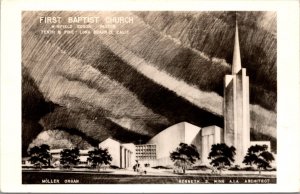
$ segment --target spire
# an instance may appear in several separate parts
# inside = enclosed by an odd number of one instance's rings
[[[234,50],[233,54],[232,69],[232,74],[234,74],[238,73],[241,69],[241,65],[240,50],[239,43],[238,28],[237,19],[236,21],[235,35]]]

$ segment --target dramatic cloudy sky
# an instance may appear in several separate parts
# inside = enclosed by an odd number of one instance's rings
[[[57,149],[60,141],[63,148],[74,145],[84,148],[95,145],[109,136],[124,142],[146,141],[159,132],[169,126],[182,121],[186,121],[201,127],[216,125],[223,127],[223,117],[222,108],[224,75],[230,73],[232,57],[236,12],[23,12],[22,27],[22,95],[23,155],[31,145],[47,142]],[[256,140],[271,140],[274,147],[276,140],[276,104],[277,100],[276,37],[276,12],[237,12],[237,19],[239,26],[242,66],[246,68],[250,79],[251,125],[251,139]],[[132,17],[135,22],[128,24],[116,24],[115,30],[128,31],[128,34],[79,34],[42,34],[41,30],[52,28],[50,24],[40,23],[39,18],[45,16],[66,18],[83,16],[99,17],[99,24],[91,24],[90,31],[101,30],[100,24],[105,24],[106,17]],[[62,24],[69,25],[64,20]]]

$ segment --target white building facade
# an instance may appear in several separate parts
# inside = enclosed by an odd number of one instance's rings
[[[99,144],[99,149],[100,147],[105,149],[107,149],[112,158],[111,165],[121,168],[126,168],[130,167],[134,165],[135,155],[135,148],[134,144],[130,143],[126,144],[123,144],[111,138],[108,138]]]

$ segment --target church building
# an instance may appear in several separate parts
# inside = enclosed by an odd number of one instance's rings
[[[241,165],[249,147],[256,144],[264,144],[268,145],[268,149],[271,150],[269,141],[261,141],[250,142],[250,115],[249,92],[249,78],[246,74],[246,69],[242,68],[240,52],[238,26],[236,22],[233,56],[232,67],[232,71],[230,75],[225,75],[224,82],[223,114],[224,116],[224,129],[214,125],[201,128],[186,122],[178,123],[167,128],[159,133],[148,141],[147,144],[137,145],[132,144],[130,148],[125,146],[122,144],[116,144],[116,148],[112,148],[113,143],[105,143],[106,141],[102,142],[99,146],[111,148],[115,161],[114,165],[125,168],[133,165],[137,161],[144,162],[153,166],[171,166],[174,164],[170,159],[170,153],[176,149],[180,143],[192,144],[196,146],[200,155],[200,160],[195,163],[198,165],[209,165],[210,161],[208,158],[212,144],[224,143],[230,146],[234,146],[236,150],[235,160],[234,164]],[[125,154],[121,151],[124,146],[126,152]]]

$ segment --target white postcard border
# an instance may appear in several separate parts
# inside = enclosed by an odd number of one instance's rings
[[[19,0],[3,0],[1,8],[1,142],[1,170],[1,192],[8,192],[112,192],[170,192],[174,193],[199,192],[285,192],[299,191],[300,178],[299,141],[300,134],[299,113],[299,44],[299,4],[298,0],[282,1],[215,1],[195,1],[191,0],[171,1],[136,1],[132,0],[108,1],[31,1],[23,2]],[[21,179],[21,78],[21,10],[99,10],[189,10],[193,11],[202,10],[229,10],[233,11],[237,10],[244,11],[248,10],[277,11],[278,31],[278,54],[277,67],[278,75],[277,134],[277,184],[261,185],[246,185],[242,184],[228,185],[183,184],[159,185],[105,185],[101,184],[91,185],[22,185]]]

